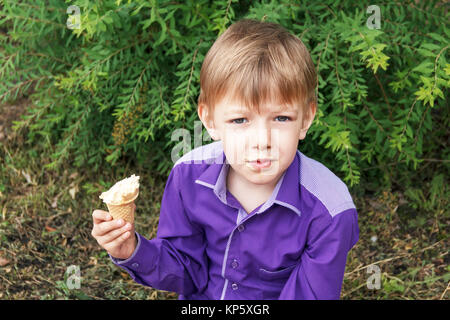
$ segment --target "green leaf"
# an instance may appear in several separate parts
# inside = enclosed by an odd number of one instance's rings
[[[428,33],[427,35],[434,39],[443,44],[448,44],[449,41],[442,36],[436,33]]]
[[[422,49],[417,49],[417,53],[418,51],[422,56],[426,57],[430,57],[432,58],[437,57],[435,56],[437,55],[432,52],[428,50]]]
[[[420,46],[423,48],[424,48],[428,49],[432,51],[436,51],[441,50],[441,46],[436,45],[431,43],[424,43]]]
[[[432,62],[428,61],[424,61],[416,67],[411,70],[416,71],[427,75],[432,73],[432,72],[434,69],[434,65]]]

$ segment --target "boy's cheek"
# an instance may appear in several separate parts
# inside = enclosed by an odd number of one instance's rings
[[[233,164],[244,164],[245,162],[245,155],[249,153],[245,149],[245,143],[244,143],[237,138],[227,137],[227,138],[223,140],[223,145],[225,154],[228,161],[229,162]]]

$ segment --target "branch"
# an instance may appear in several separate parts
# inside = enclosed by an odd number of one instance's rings
[[[376,73],[374,73],[374,76],[381,90],[385,101],[388,107],[389,113],[389,119],[391,122],[393,121],[392,116],[392,109],[387,97],[387,96],[383,87]]]

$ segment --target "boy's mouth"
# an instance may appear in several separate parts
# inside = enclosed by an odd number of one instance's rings
[[[248,161],[247,162],[252,166],[258,168],[267,168],[271,166],[272,159],[268,158],[262,158],[264,159],[259,159]]]
[[[263,163],[268,161],[272,161],[274,159],[268,158],[257,158],[253,160],[247,160],[247,162],[254,162]]]

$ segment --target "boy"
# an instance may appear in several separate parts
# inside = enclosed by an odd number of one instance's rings
[[[114,263],[127,271],[136,282],[159,289],[179,293],[179,299],[339,299],[348,251],[355,245],[359,236],[356,208],[345,184],[323,165],[297,150],[299,140],[304,139],[316,113],[315,81],[317,76],[308,51],[301,41],[277,24],[242,19],[228,28],[211,47],[203,62],[200,78],[201,91],[198,103],[198,115],[214,142],[191,151],[178,160],[170,172],[163,196],[156,239],[148,240],[134,230],[134,226],[113,221],[106,211],[95,210],[93,214],[94,226],[92,233],[102,247],[106,249]]]

